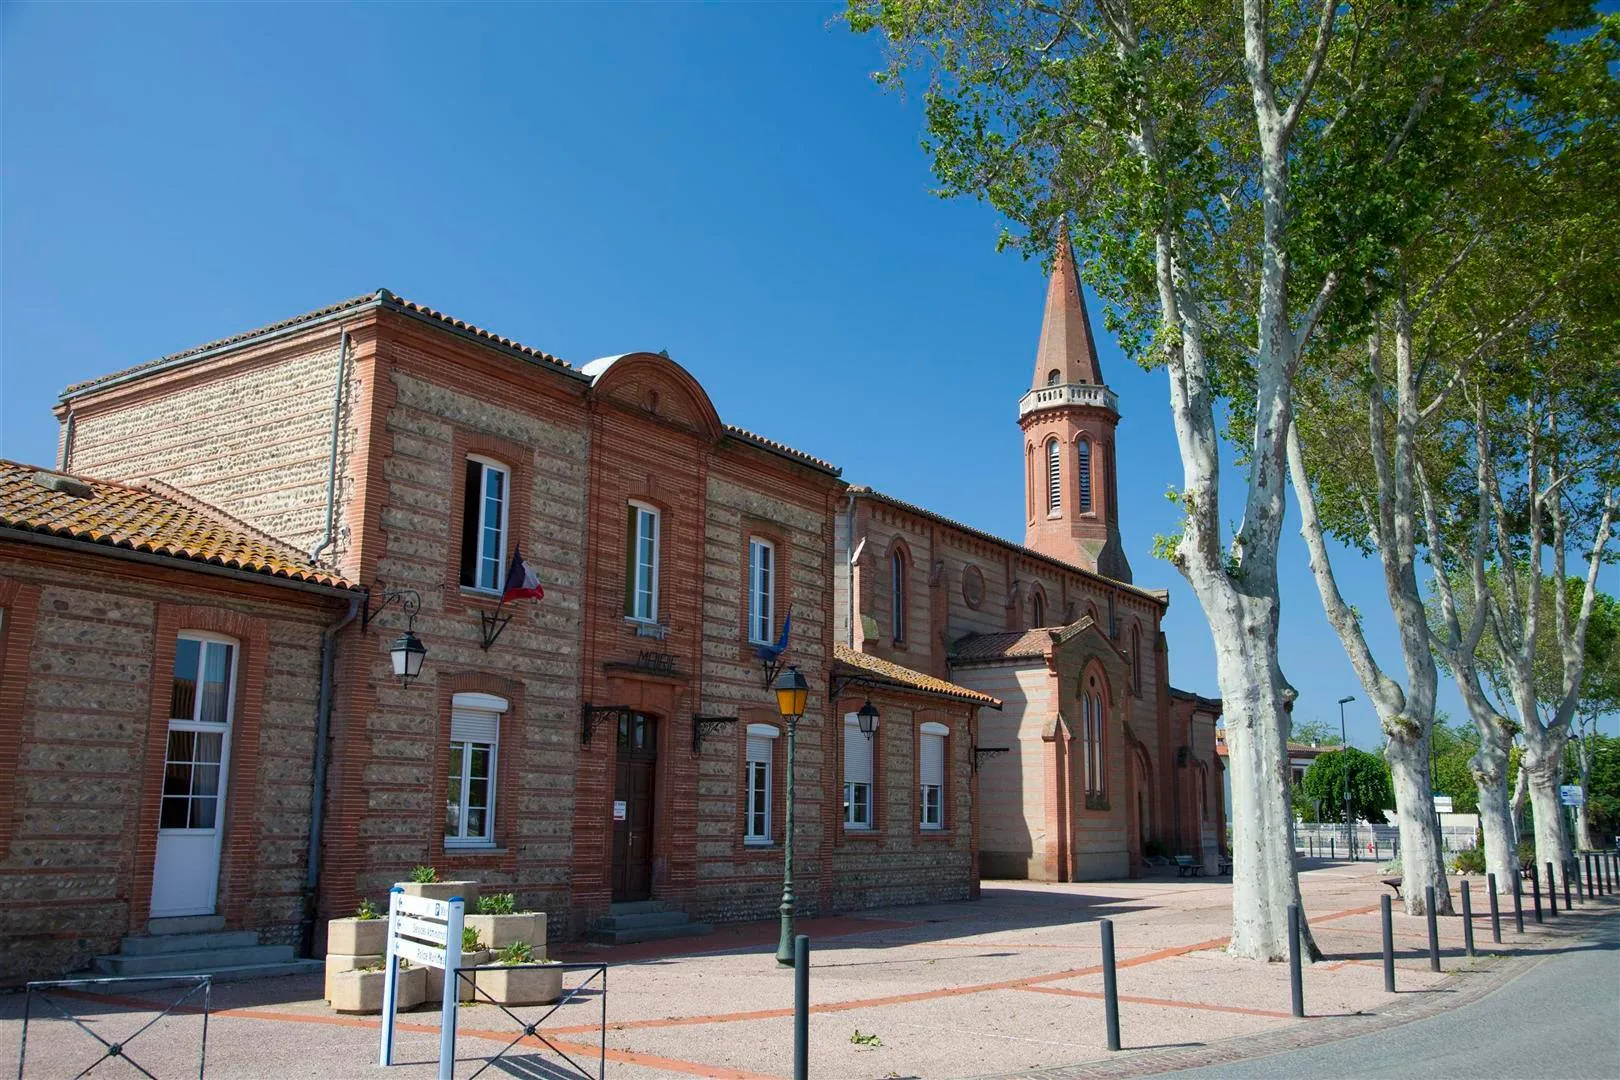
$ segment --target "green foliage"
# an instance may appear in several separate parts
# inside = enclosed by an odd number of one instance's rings
[[[1325,722],[1313,719],[1314,720],[1294,720],[1290,734],[1290,741],[1315,746],[1338,746],[1342,741],[1338,731],[1331,725]]]
[[[506,915],[513,914],[515,909],[515,897],[513,893],[481,894],[477,907],[477,914]]]
[[[379,911],[375,903],[370,899],[362,899],[357,907],[354,918],[364,921],[375,920],[380,917]]]
[[[1432,787],[1435,792],[1451,796],[1455,813],[1478,813],[1478,789],[1472,774],[1471,760],[1478,747],[1478,731],[1470,724],[1449,724],[1444,713],[1437,713],[1435,723],[1430,735],[1433,766],[1431,776]]]
[[[1535,867],[1536,863],[1535,847],[1533,838],[1525,837],[1520,839],[1517,848],[1519,867],[1521,871]]]
[[[465,953],[482,951],[485,947],[475,928],[467,927],[463,929],[461,949]]]
[[[427,865],[420,865],[413,868],[408,879],[413,883],[433,883],[438,880],[435,867]]]
[[[1581,737],[1588,743],[1589,781],[1587,792],[1587,805],[1594,842],[1602,845],[1611,837],[1620,833],[1620,738],[1589,731]],[[1566,769],[1566,776],[1573,778],[1580,774],[1572,761]],[[1570,753],[1572,757],[1575,751],[1572,747]]]
[[[1350,811],[1355,818],[1377,824],[1386,823],[1385,811],[1395,807],[1392,779],[1386,762],[1380,757],[1352,747],[1321,754],[1313,762],[1303,778],[1302,789],[1307,797],[1318,801],[1320,820],[1327,822],[1343,822],[1347,783],[1350,795]]]
[[[850,1038],[850,1042],[864,1049],[875,1049],[884,1045],[881,1039],[876,1033],[862,1033],[857,1027]]]
[[[526,942],[519,941],[511,943],[498,951],[496,958],[497,962],[504,965],[516,965],[533,963],[535,958],[532,946]]]
[[[1455,853],[1452,859],[1452,870],[1457,873],[1482,874],[1486,872],[1486,864],[1484,852],[1478,847],[1471,847]]]

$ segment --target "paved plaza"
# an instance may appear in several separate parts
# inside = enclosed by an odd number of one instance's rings
[[[1105,883],[986,883],[982,901],[867,911],[858,917],[805,920],[799,928],[813,938],[810,1073],[823,1078],[973,1077],[1045,1070],[1062,1077],[1142,1075],[1266,1054],[1366,1033],[1479,998],[1548,955],[1567,949],[1620,909],[1616,897],[1591,901],[1538,926],[1527,912],[1525,935],[1514,933],[1510,906],[1503,916],[1503,945],[1493,945],[1483,891],[1474,895],[1478,959],[1464,957],[1462,920],[1441,918],[1442,973],[1429,971],[1424,920],[1397,914],[1398,994],[1383,991],[1376,866],[1313,863],[1301,876],[1308,919],[1327,958],[1304,972],[1306,1021],[1291,1018],[1287,965],[1235,961],[1224,956],[1231,887],[1227,881],[1165,878]],[[775,924],[747,924],[702,939],[607,949],[576,945],[554,953],[561,960],[609,965],[605,1070],[613,1077],[787,1077],[792,1065],[792,973],[774,962]],[[401,1016],[396,1069],[377,1069],[377,1019],[335,1016],[323,1005],[317,976],[215,986],[206,1042],[209,1077],[427,1077],[435,1074],[437,1013],[421,1010]],[[159,1077],[195,1075],[201,1016],[167,1016],[127,1045],[129,1056]],[[97,1043],[63,1020],[30,1023],[26,1078],[73,1077],[96,1057]],[[592,989],[542,1021],[540,1034],[595,1074],[601,1000]],[[519,1034],[518,1024],[493,1005],[477,1005],[461,1011],[457,1077],[471,1076]],[[1123,1052],[1106,1051],[1097,918],[1115,920]],[[482,1074],[552,1079],[570,1074],[554,1049],[527,1037]],[[102,1038],[117,1042],[156,1015],[129,998],[115,1006],[70,998]],[[0,1075],[15,1075],[24,995],[0,995]],[[140,1076],[123,1061],[104,1061],[96,1077]],[[521,1009],[525,1021],[538,1021],[546,1009]]]

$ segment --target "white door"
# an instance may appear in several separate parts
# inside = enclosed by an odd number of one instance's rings
[[[177,639],[150,916],[155,917],[215,914],[226,794],[237,648],[231,639],[188,631]]]

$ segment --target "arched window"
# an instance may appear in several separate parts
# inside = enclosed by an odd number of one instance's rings
[[[1136,694],[1141,696],[1143,684],[1143,668],[1141,650],[1141,634],[1139,625],[1132,625],[1130,645],[1132,670],[1133,689]]]
[[[1055,514],[1061,511],[1061,450],[1059,441],[1054,438],[1047,443],[1047,470],[1048,510],[1049,514]]]
[[[1087,685],[1082,693],[1082,737],[1085,793],[1089,803],[1102,799],[1106,793],[1106,767],[1104,753],[1105,712],[1103,695],[1096,676],[1088,676]]]
[[[891,578],[892,638],[895,645],[904,644],[906,638],[907,590],[907,561],[903,549],[896,548],[891,555]]]
[[[1093,509],[1092,490],[1092,461],[1091,446],[1089,440],[1082,438],[1077,445],[1077,464],[1079,511],[1088,513]]]
[[[1044,594],[1037,589],[1032,595],[1031,606],[1031,618],[1033,627],[1042,627],[1046,625],[1045,618],[1045,601]]]
[[[1053,369],[1048,373],[1047,380],[1047,386],[1053,386],[1058,385],[1061,380],[1061,371],[1058,369]]]

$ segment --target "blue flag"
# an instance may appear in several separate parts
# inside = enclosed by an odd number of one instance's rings
[[[760,645],[757,650],[758,659],[768,662],[773,662],[784,653],[788,645],[791,626],[791,607],[785,617],[780,639],[774,644],[768,644]]]

